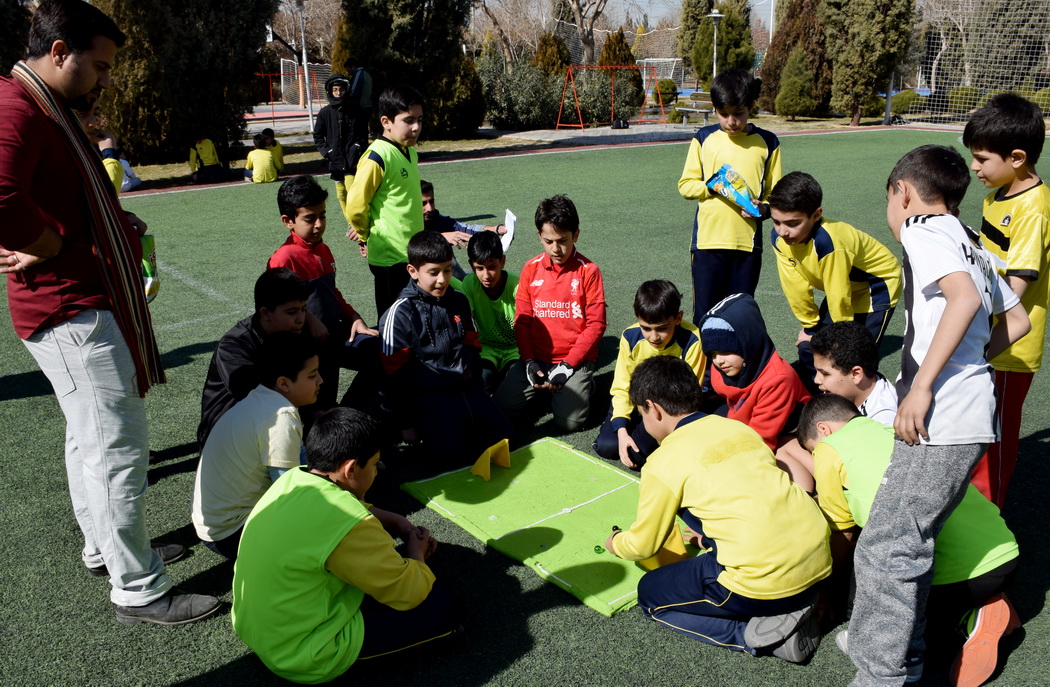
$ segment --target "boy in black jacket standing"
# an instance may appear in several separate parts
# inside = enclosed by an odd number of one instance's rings
[[[356,108],[350,97],[350,81],[341,74],[333,74],[325,81],[325,89],[328,96],[329,104],[321,108],[317,115],[313,133],[314,143],[323,158],[327,161],[332,180],[336,182],[336,194],[345,218],[347,190],[352,183],[358,160],[365,147],[354,141],[354,122],[357,115]]]

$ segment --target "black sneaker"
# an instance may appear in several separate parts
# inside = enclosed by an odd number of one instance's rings
[[[133,607],[114,605],[117,621],[127,624],[148,623],[170,626],[182,625],[205,619],[215,614],[221,607],[220,601],[212,596],[186,593],[174,588],[162,597],[145,606]]]
[[[186,556],[187,552],[186,548],[181,545],[175,544],[152,547],[165,565],[180,560]],[[93,577],[106,577],[109,575],[107,567],[104,563],[103,565],[96,567],[88,567],[87,570],[89,575]]]

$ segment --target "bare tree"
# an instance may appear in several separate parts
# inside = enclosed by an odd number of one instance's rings
[[[939,41],[938,51],[931,66],[930,86],[932,90],[936,90],[938,71],[941,60],[951,46],[949,34],[957,32],[960,44],[963,69],[962,86],[973,86],[973,28],[980,4],[978,0],[920,0],[919,6],[923,18],[937,33]]]
[[[595,47],[594,36],[594,29],[596,23],[606,7],[608,0],[567,0],[574,16],[577,30],[583,49],[583,64],[594,64],[594,54]]]
[[[303,15],[306,29],[307,49],[311,58],[326,62],[330,60],[335,38],[337,24],[342,14],[341,0],[305,0],[303,4]],[[299,13],[295,0],[282,0],[278,11],[273,18],[272,27],[274,32],[284,40],[291,50],[298,53],[296,57],[297,62],[301,55]]]

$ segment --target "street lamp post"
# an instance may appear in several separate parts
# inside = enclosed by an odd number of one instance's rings
[[[714,31],[713,32],[713,56],[712,79],[712,85],[717,72],[717,30],[721,19],[725,16],[716,9],[706,16],[712,19]]]
[[[304,74],[305,91],[307,104],[309,123],[312,132],[314,124],[312,98],[310,88],[309,71],[305,38],[304,0],[296,0],[296,6],[299,12],[300,28],[300,38],[302,50],[302,59]]]

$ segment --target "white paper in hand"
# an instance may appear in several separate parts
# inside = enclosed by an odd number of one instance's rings
[[[501,237],[501,242],[504,253],[508,251],[513,241],[516,221],[516,216],[510,209],[506,209],[504,225],[507,232]]]

